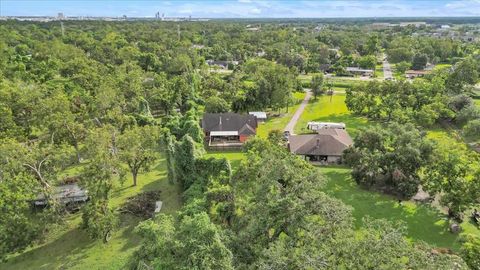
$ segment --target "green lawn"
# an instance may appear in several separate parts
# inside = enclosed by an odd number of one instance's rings
[[[327,96],[325,95],[320,97],[316,100],[310,100],[310,101],[295,127],[295,134],[309,133],[306,127],[309,121],[332,122],[342,122],[346,124],[348,131],[352,137],[355,135],[358,129],[367,125],[367,120],[364,118],[352,116],[345,104],[345,95],[341,94],[336,94],[332,96]]]
[[[378,64],[380,65],[376,65],[375,74],[377,79],[382,79],[384,78],[383,65],[384,64]]]
[[[288,113],[285,112],[278,116],[269,117],[265,123],[260,123],[257,129],[257,135],[262,138],[267,138],[268,134],[271,130],[278,129],[283,131],[286,126],[304,98],[306,94],[303,92],[294,92],[294,99],[296,100],[295,105],[289,107]]]
[[[474,99],[474,103],[479,107],[480,107],[480,99]]]
[[[65,224],[54,226],[47,236],[45,243],[33,247],[22,253],[11,257],[7,263],[0,265],[0,269],[95,269],[125,269],[132,255],[137,248],[140,240],[132,231],[140,220],[130,215],[121,215],[119,227],[108,244],[103,244],[101,240],[94,241],[79,227],[81,223],[81,213],[76,213],[66,218]],[[161,199],[163,203],[162,213],[174,214],[181,206],[181,191],[178,185],[169,185],[166,175],[166,160],[162,158],[155,168],[150,172],[139,176],[137,187],[131,186],[131,178],[126,179],[125,186],[117,185],[113,193],[111,203],[112,207],[118,207],[129,197],[143,191],[156,190],[161,190]]]
[[[324,84],[325,88],[329,83],[331,83],[333,87],[349,88],[350,87],[354,85],[363,83],[366,82],[362,80],[358,77],[349,77],[351,78],[334,76],[332,77],[324,77],[325,79]],[[317,74],[319,73],[311,73],[307,75],[304,74],[300,74],[298,78],[304,83],[310,82],[313,75]],[[377,75],[378,78],[383,78],[383,69],[381,69],[382,75],[382,76]]]
[[[438,64],[436,65],[435,65],[434,69],[435,71],[440,70],[447,68],[449,68],[453,65],[449,64]]]
[[[390,196],[375,192],[368,191],[361,188],[350,178],[350,169],[338,167],[322,167],[318,169],[327,177],[328,181],[324,191],[341,200],[348,205],[352,206],[356,227],[362,227],[362,217],[369,216],[376,218],[384,218],[391,221],[402,221],[407,227],[407,235],[409,239],[424,241],[434,246],[441,247],[450,248],[457,251],[461,244],[457,241],[459,236],[453,234],[448,231],[448,223],[446,215],[438,210],[426,204],[418,204],[411,202],[404,202],[400,205],[396,199]],[[472,233],[480,233],[476,228],[467,221],[462,224],[462,228],[467,232]]]
[[[226,158],[229,160],[233,170],[234,170],[238,167],[240,163],[245,157],[245,156],[241,150],[237,150],[239,151],[209,151],[206,155],[206,157],[222,158]]]

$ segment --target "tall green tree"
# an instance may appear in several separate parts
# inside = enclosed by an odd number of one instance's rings
[[[393,123],[385,127],[375,126],[361,131],[354,139],[354,145],[344,152],[344,158],[347,164],[352,167],[352,177],[357,183],[371,188],[377,186],[383,186],[388,188],[397,193],[402,197],[409,198],[417,192],[420,181],[420,169],[430,161],[432,150],[432,146],[430,142],[425,139],[425,135],[418,130],[411,124],[403,124]]]
[[[89,201],[86,206],[82,209],[82,222],[83,227],[93,239],[103,239],[104,243],[109,241],[112,232],[115,228],[117,224],[117,218],[113,210],[109,205],[115,178],[119,178],[123,181],[125,173],[121,167],[117,154],[118,150],[116,144],[117,137],[115,129],[108,127],[104,127],[95,130],[90,133],[86,140],[86,149],[89,162],[83,168],[81,175],[81,183],[88,191]]]
[[[141,262],[145,263],[151,261],[150,265],[156,269],[233,269],[232,254],[223,241],[220,231],[217,228],[210,220],[207,214],[203,212],[192,216],[187,216],[183,218],[176,229],[173,220],[170,216],[161,215],[153,221],[149,220],[139,224],[135,230],[146,240],[137,254]]]
[[[143,170],[147,171],[155,161],[158,155],[158,144],[160,136],[159,133],[158,128],[153,126],[135,126],[126,130],[119,136],[117,145],[118,149],[118,156],[120,160],[126,163],[132,175],[133,182],[133,186],[137,186],[137,181],[138,173]]]
[[[324,93],[325,93],[325,89],[323,89],[323,87],[324,79],[323,74],[317,74],[313,76],[311,80],[311,86],[313,94],[315,99],[317,99],[318,96]]]
[[[426,165],[423,185],[427,191],[433,194],[440,194],[440,203],[448,208],[450,216],[457,219],[462,220],[462,215],[464,211],[476,203],[479,194],[478,189],[480,186],[480,179],[475,179],[471,172],[474,169],[470,163],[471,157],[470,157],[451,149],[441,148],[435,150],[432,160]]]

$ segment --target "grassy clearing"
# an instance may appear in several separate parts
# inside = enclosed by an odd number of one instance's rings
[[[375,74],[376,78],[379,79],[383,79],[384,77],[383,64],[378,64],[380,65],[376,65]]]
[[[479,107],[480,107],[480,99],[474,99],[474,103]]]
[[[223,158],[225,158],[229,160],[233,170],[235,170],[239,166],[241,161],[246,158],[242,151],[240,150],[236,151],[209,151],[206,155],[206,157]]]
[[[133,230],[140,220],[132,215],[121,215],[119,227],[108,244],[103,244],[101,240],[94,241],[80,228],[81,222],[81,213],[71,214],[66,219],[65,224],[54,226],[47,236],[45,242],[31,248],[20,254],[12,256],[7,263],[0,264],[0,269],[108,269],[126,269],[132,255],[139,245],[140,240]],[[138,183],[136,187],[131,186],[131,178],[127,179],[123,186],[117,184],[112,195],[111,206],[116,208],[125,202],[127,198],[144,191],[161,190],[161,198],[163,202],[162,213],[174,214],[181,206],[181,190],[179,186],[169,184],[166,175],[166,163],[163,157],[151,172],[139,175]]]
[[[358,129],[367,125],[367,120],[364,118],[352,116],[345,104],[345,95],[340,94],[336,94],[332,96],[322,96],[315,100],[312,99],[306,108],[295,127],[295,134],[309,133],[306,127],[309,121],[332,122],[342,122],[346,124],[348,131],[352,137],[355,135]]]
[[[434,71],[435,71],[444,69],[449,68],[453,65],[450,64],[437,64],[436,66],[435,64]]]
[[[353,215],[355,218],[355,225],[359,228],[363,225],[362,218],[366,216],[370,216],[374,218],[383,218],[392,221],[402,221],[407,227],[407,237],[412,240],[417,241],[424,241],[434,246],[449,248],[453,250],[458,251],[460,244],[458,240],[459,236],[452,234],[448,231],[448,223],[447,216],[437,209],[425,204],[418,204],[411,202],[403,202],[400,205],[397,200],[390,196],[375,192],[365,190],[358,186],[350,177],[350,169],[346,168],[332,167],[323,167],[318,169],[326,176],[328,180],[325,191],[353,208]],[[478,232],[468,221],[461,225],[464,231],[471,233]]]
[[[303,92],[294,92],[294,98],[296,101],[294,106],[289,107],[288,113],[284,113],[278,116],[269,117],[265,123],[260,123],[257,129],[257,136],[263,138],[267,138],[268,134],[271,130],[278,129],[283,131],[286,126],[304,98],[306,94]]]
[[[330,77],[325,77],[324,86],[326,86],[331,83],[333,87],[348,88],[354,85],[363,83],[366,81],[364,80],[363,80],[359,77],[339,77],[334,76]],[[313,76],[320,73],[312,73],[307,75],[303,74],[299,74],[299,79],[304,83],[310,83],[311,81],[312,76]],[[378,76],[378,78],[383,78],[383,68],[382,70],[381,68],[382,76]]]

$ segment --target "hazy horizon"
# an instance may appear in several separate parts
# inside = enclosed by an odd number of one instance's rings
[[[434,1],[430,0],[420,1],[405,0],[387,1],[370,0],[366,1],[294,1],[290,0],[276,1],[247,0],[187,1],[133,1],[129,0],[119,1],[102,0],[98,1],[76,1],[60,0],[54,1],[10,0],[1,0],[0,5],[0,16],[55,16],[60,12],[67,16],[74,16],[117,17],[125,15],[129,17],[154,17],[156,12],[163,14],[167,17],[186,17],[190,16],[198,18],[368,18],[421,17],[471,17],[480,16],[480,0],[444,0]]]

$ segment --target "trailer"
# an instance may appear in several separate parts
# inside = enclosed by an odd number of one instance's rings
[[[323,129],[346,129],[346,125],[343,123],[322,122],[321,122],[308,122],[307,127],[309,130],[316,131]]]

